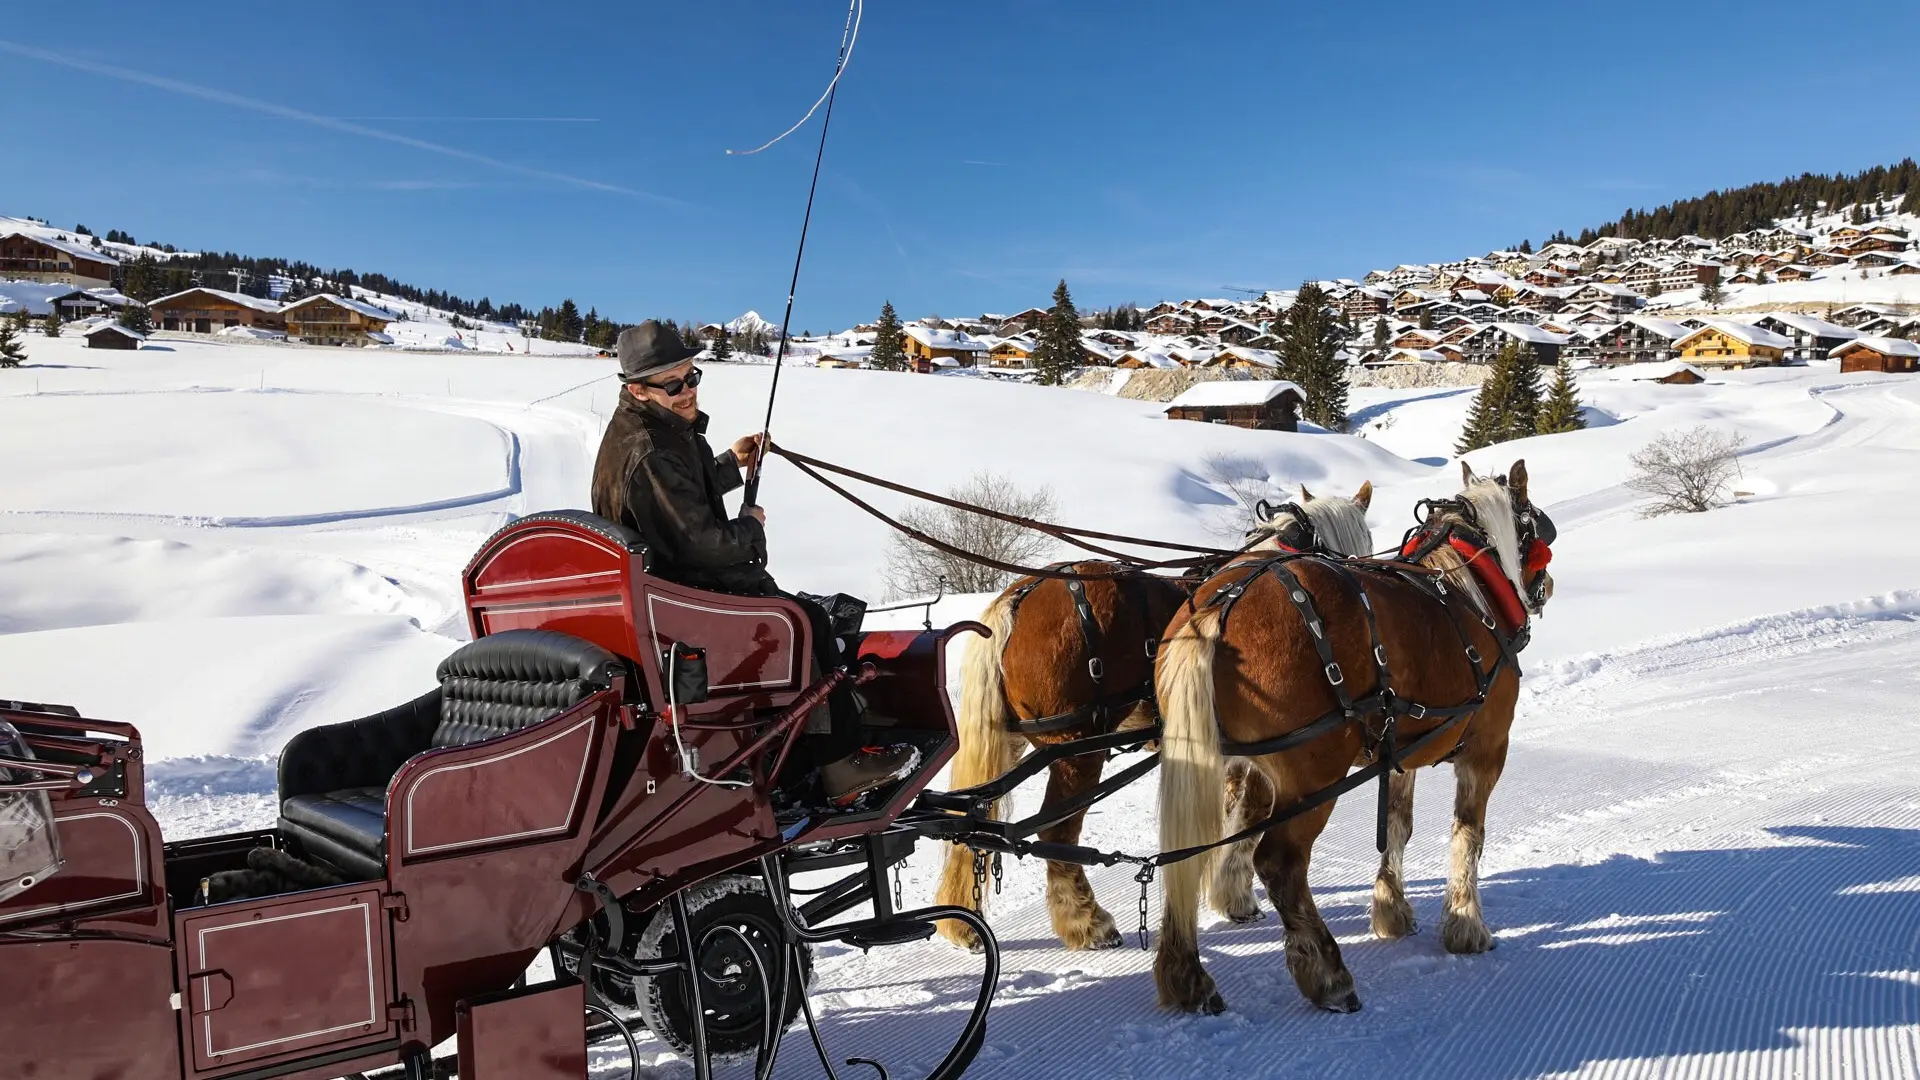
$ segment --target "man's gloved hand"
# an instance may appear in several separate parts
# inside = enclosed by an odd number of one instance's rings
[[[764,438],[764,433],[755,433],[738,438],[732,445],[731,449],[739,466],[744,467],[751,465]]]
[[[764,510],[760,507],[756,505],[742,507],[740,514],[741,517],[749,517],[765,525],[765,515]]]

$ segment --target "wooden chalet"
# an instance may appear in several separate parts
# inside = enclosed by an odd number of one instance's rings
[[[1859,331],[1805,314],[1794,312],[1774,312],[1754,321],[1755,326],[1788,339],[1791,343],[1783,358],[1790,363],[1802,363],[1831,356],[1836,348],[1860,336]]]
[[[96,327],[83,334],[88,348],[120,350],[137,350],[145,339],[145,335],[113,322],[109,322]]]
[[[1032,355],[1037,345],[1030,339],[1016,337],[1001,340],[992,345],[988,352],[988,366],[998,369],[1027,369],[1032,367]]]
[[[1790,264],[1779,268],[1774,275],[1776,281],[1801,281],[1811,279],[1814,275],[1816,268],[1811,266],[1800,264]]]
[[[1751,325],[1725,319],[1703,319],[1702,326],[1675,343],[1676,357],[1699,366],[1741,368],[1781,364],[1793,342],[1789,339]]]
[[[1920,343],[1898,338],[1869,336],[1857,338],[1834,349],[1830,355],[1839,360],[1841,373],[1865,371],[1912,373],[1920,370]]]
[[[1277,370],[1279,366],[1279,355],[1271,351],[1236,345],[1227,345],[1204,362],[1203,366],[1243,371]]]
[[[1170,419],[1214,423],[1256,430],[1297,431],[1300,410],[1304,403],[1304,395],[1295,383],[1276,380],[1223,380],[1198,383],[1169,402],[1163,413]]]
[[[988,353],[987,344],[959,331],[933,329],[920,324],[911,324],[903,327],[903,347],[915,371],[923,374],[930,373],[937,368],[962,367],[975,367],[980,357]]]
[[[59,312],[62,320],[70,322],[98,315],[117,315],[137,303],[129,297],[109,287],[97,287],[88,289],[78,289],[48,299],[52,309]]]
[[[1604,366],[1669,362],[1674,356],[1676,342],[1692,333],[1691,329],[1677,322],[1644,316],[1632,316],[1600,334],[1593,344],[1593,359]]]
[[[1651,382],[1668,385],[1696,385],[1706,381],[1706,376],[1697,367],[1678,361],[1670,361],[1662,364],[1648,366],[1646,370],[1633,373],[1631,379],[1637,382]]]
[[[273,301],[215,289],[197,287],[154,300],[148,305],[155,325],[161,330],[202,333],[214,333],[237,325],[277,331],[285,328],[281,305]]]
[[[1560,348],[1569,341],[1566,336],[1542,330],[1535,326],[1521,323],[1502,322],[1488,325],[1461,340],[1458,345],[1465,361],[1472,363],[1491,364],[1503,348],[1510,343],[1516,343],[1531,350],[1535,363],[1542,366],[1553,366],[1558,362]]]
[[[392,313],[362,301],[321,293],[289,304],[281,311],[289,340],[321,345],[362,347],[372,344],[388,344],[392,341],[384,335],[385,328],[396,318]]]
[[[46,283],[64,283],[83,288],[108,287],[119,264],[117,259],[74,238],[59,234],[51,237],[18,231],[0,234],[0,277]]]
[[[1860,303],[1841,308],[1831,314],[1830,321],[1841,326],[1855,328],[1875,318],[1886,316],[1895,316],[1906,317],[1906,312],[1902,309],[1891,305],[1874,303]]]
[[[1037,330],[1044,324],[1049,314],[1048,310],[1032,307],[1009,317],[998,326],[1001,333],[1010,333],[1025,330]]]

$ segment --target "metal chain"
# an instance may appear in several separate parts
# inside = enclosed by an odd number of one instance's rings
[[[973,910],[978,911],[982,909],[983,897],[983,890],[987,875],[987,854],[984,850],[975,849],[973,857],[973,881],[972,892]]]
[[[1148,917],[1149,900],[1148,893],[1149,887],[1155,876],[1155,865],[1146,861],[1133,879],[1140,884],[1138,903],[1138,935],[1140,947],[1143,951],[1149,948],[1150,941]]]
[[[993,891],[996,896],[1000,895],[1002,891],[1003,878],[1002,853],[995,851],[992,856],[991,863],[991,873],[993,881]]]
[[[902,872],[902,863],[895,863],[893,870],[893,882],[894,906],[896,911],[903,907]]]

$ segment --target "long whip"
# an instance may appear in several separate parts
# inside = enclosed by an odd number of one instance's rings
[[[863,12],[863,0],[851,0],[833,78],[826,93],[822,127],[791,279],[776,352],[774,369],[761,436],[756,446],[743,496],[743,508],[756,505],[780,378],[787,350],[791,316],[811,215],[837,88],[857,36],[860,16]],[[759,149],[763,149],[797,129],[798,124]]]

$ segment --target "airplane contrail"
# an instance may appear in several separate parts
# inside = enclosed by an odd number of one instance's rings
[[[577,187],[640,198],[683,207],[689,204],[668,196],[507,161],[463,149],[369,127],[343,119],[327,117],[225,91],[117,66],[81,59],[0,38],[0,51],[110,78],[135,83],[236,108],[305,123],[336,132],[388,142],[508,172]]]

